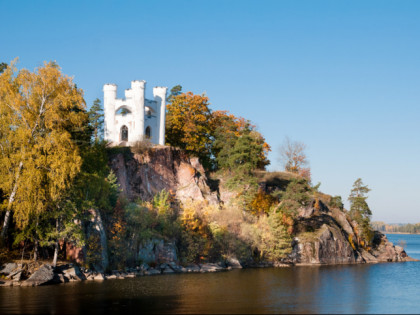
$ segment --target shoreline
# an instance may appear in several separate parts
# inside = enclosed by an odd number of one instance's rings
[[[410,235],[420,235],[420,233],[416,233],[400,232],[388,232],[380,231],[381,233],[388,234],[395,234]]]

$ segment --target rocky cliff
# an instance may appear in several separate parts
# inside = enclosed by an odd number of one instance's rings
[[[316,205],[315,201],[310,207],[302,208],[295,223],[295,227],[297,234],[293,241],[293,250],[290,256],[291,261],[296,264],[338,264],[361,263],[412,261],[413,259],[408,256],[402,247],[393,245],[382,233],[375,231],[373,239],[372,246],[365,248],[359,246],[357,241],[358,237],[357,226],[355,222],[351,222],[345,213],[337,209],[331,210],[320,201]]]
[[[158,146],[144,151],[140,154],[134,154],[129,150],[117,152],[110,157],[110,164],[117,177],[123,194],[130,200],[140,199],[149,201],[157,193],[164,189],[173,193],[179,201],[183,202],[189,200],[207,201],[211,204],[217,204],[221,202],[228,204],[230,198],[237,194],[221,189],[210,190],[209,180],[197,158],[190,158],[182,151],[172,147]],[[356,222],[351,222],[345,212],[335,209],[330,209],[323,203],[313,201],[309,207],[300,209],[294,228],[296,234],[292,244],[293,250],[286,262],[294,264],[338,264],[406,261],[411,260],[402,248],[394,245],[388,241],[385,235],[375,231],[373,243],[370,248],[363,248],[357,244],[358,235]],[[142,258],[162,256],[162,252],[170,252],[169,257],[176,257],[176,249],[174,244],[169,242],[162,243],[162,240],[152,240],[151,242],[158,242],[161,246],[151,246],[147,244],[140,252]],[[286,187],[290,179],[284,173],[282,177],[270,178],[269,182],[261,179],[260,186],[272,190],[274,185],[281,189]],[[275,178],[280,178],[277,183]]]
[[[210,189],[206,175],[204,170],[197,158],[190,158],[182,151],[173,147],[163,146],[157,146],[146,150],[140,154],[134,154],[127,148],[121,148],[121,152],[115,151],[110,158],[110,164],[112,169],[116,175],[123,194],[130,200],[134,201],[139,198],[143,200],[151,200],[155,194],[164,189],[174,194],[178,200],[182,202],[189,199],[202,201],[206,200],[212,204],[217,204],[219,201],[217,192]]]

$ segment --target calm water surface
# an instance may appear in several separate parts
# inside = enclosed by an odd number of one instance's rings
[[[211,274],[194,274],[166,275],[120,280],[109,280],[102,282],[81,282],[33,288],[0,288],[0,313],[49,313],[53,314],[96,313],[219,313],[420,313],[420,262],[406,262],[369,265],[324,266],[238,270]],[[411,256],[420,260],[420,235],[404,235],[394,234],[387,237],[396,245],[401,239],[407,243],[406,251]]]

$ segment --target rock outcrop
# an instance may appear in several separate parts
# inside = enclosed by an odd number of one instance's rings
[[[364,248],[358,245],[357,238],[357,228],[356,224],[348,219],[345,213],[337,209],[331,210],[320,201],[306,208],[302,208],[295,224],[297,234],[292,244],[293,250],[290,256],[291,262],[297,264],[339,264],[364,263],[410,261],[414,260],[408,256],[402,247],[396,246],[389,242],[384,234],[376,231],[370,248]]]
[[[158,193],[164,189],[175,194],[176,198],[182,202],[189,199],[201,201],[206,200],[213,205],[219,203],[217,192],[211,190],[207,182],[207,178],[204,170],[197,158],[190,158],[181,150],[172,147],[164,146],[157,146],[146,150],[141,154],[133,154],[129,148],[121,148],[122,152],[117,152],[110,157],[110,164],[112,169],[116,175],[123,194],[130,200],[136,200],[140,198],[143,200],[150,200]]]
[[[169,242],[159,239],[154,238],[148,241],[142,246],[140,248],[138,253],[137,258],[147,264],[150,263],[165,263],[176,262],[178,261],[176,247],[174,242]]]
[[[50,284],[55,283],[59,283],[60,281],[56,276],[54,272],[54,270],[52,266],[48,264],[44,264],[30,276],[27,280],[22,283],[23,286],[36,286]]]

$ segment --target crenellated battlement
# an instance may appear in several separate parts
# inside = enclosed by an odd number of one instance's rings
[[[150,139],[152,143],[164,145],[165,136],[166,100],[167,87],[154,87],[153,92],[154,100],[147,100],[145,97],[146,81],[142,80],[135,80],[131,82],[131,88],[124,90],[125,99],[117,98],[117,85],[108,83],[103,86],[104,97],[105,134],[104,138],[113,145],[131,145],[146,138]]]

